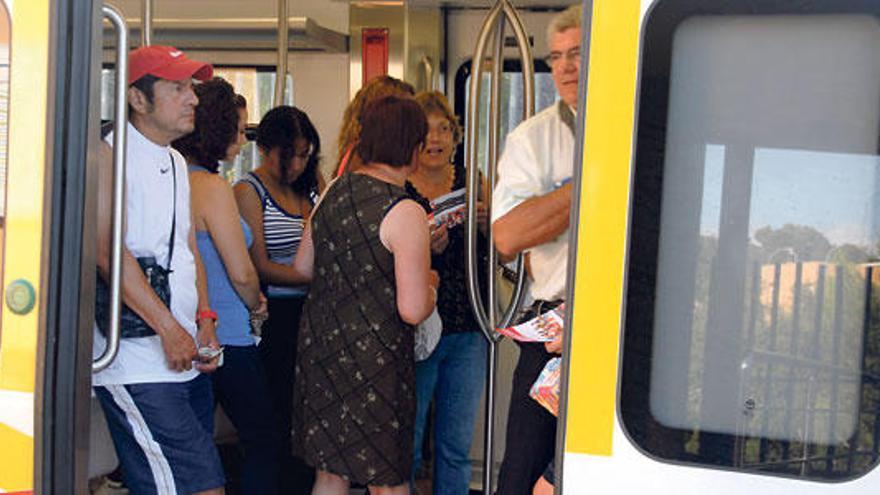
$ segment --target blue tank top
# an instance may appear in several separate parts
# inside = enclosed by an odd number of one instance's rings
[[[222,345],[237,346],[248,346],[256,344],[251,332],[248,309],[234,288],[229,278],[221,257],[214,244],[209,232],[196,230],[197,247],[207,274],[208,293],[211,307],[218,315],[217,337]],[[240,224],[244,234],[246,245],[249,249],[253,241],[251,230],[245,221],[239,217]],[[200,167],[190,166],[190,170],[205,170]]]

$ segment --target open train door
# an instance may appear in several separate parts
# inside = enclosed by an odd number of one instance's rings
[[[567,345],[557,467],[561,472],[556,493],[868,494],[880,491],[880,321],[878,262],[880,258],[880,62],[880,3],[855,0],[595,0],[585,2],[584,61],[581,156],[576,244],[572,249],[568,318],[571,330]]]
[[[98,37],[102,4],[92,0],[5,0],[0,11],[0,129],[0,189],[2,196],[2,299],[0,337],[0,491],[15,493],[85,493],[89,415],[94,279],[94,203],[96,151],[99,137],[98,102]]]

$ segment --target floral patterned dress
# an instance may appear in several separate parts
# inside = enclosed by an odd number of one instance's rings
[[[386,213],[398,202],[409,197],[405,190],[366,175],[348,172],[332,184],[311,220],[315,254],[314,277],[303,311],[298,348],[295,415],[300,453],[312,466],[364,485],[399,485],[409,481],[412,463],[415,408],[414,328],[401,320],[397,310],[393,256],[379,240],[379,227]]]

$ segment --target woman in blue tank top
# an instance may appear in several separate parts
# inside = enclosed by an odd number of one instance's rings
[[[313,471],[300,460],[292,456],[291,431],[295,365],[300,318],[307,291],[306,281],[293,270],[292,263],[300,244],[304,222],[308,218],[322,185],[318,169],[320,141],[316,130],[306,114],[298,109],[288,106],[280,106],[271,110],[262,118],[257,131],[257,144],[261,159],[260,166],[245,176],[233,189],[243,217],[254,233],[254,242],[249,251],[268,299],[269,319],[262,325],[262,338],[259,348],[280,422],[282,446],[281,492],[287,494],[310,494]]]
[[[193,88],[199,98],[194,132],[172,143],[185,157],[189,166],[193,221],[199,253],[207,274],[209,298],[213,312],[200,307],[199,318],[216,318],[218,339],[224,347],[224,365],[213,374],[215,396],[234,425],[244,451],[240,493],[277,494],[279,440],[277,422],[267,380],[251,330],[250,319],[266,317],[266,303],[260,291],[259,278],[247,252],[253,238],[247,224],[241,219],[230,185],[217,173],[220,160],[233,160],[245,141],[244,132],[247,116],[245,99],[235,93],[231,85],[218,77]]]

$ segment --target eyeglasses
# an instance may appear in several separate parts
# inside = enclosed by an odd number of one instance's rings
[[[580,46],[572,48],[563,53],[563,52],[556,51],[552,52],[544,59],[548,65],[555,66],[560,63],[563,59],[567,62],[572,63],[578,62],[580,58]]]

